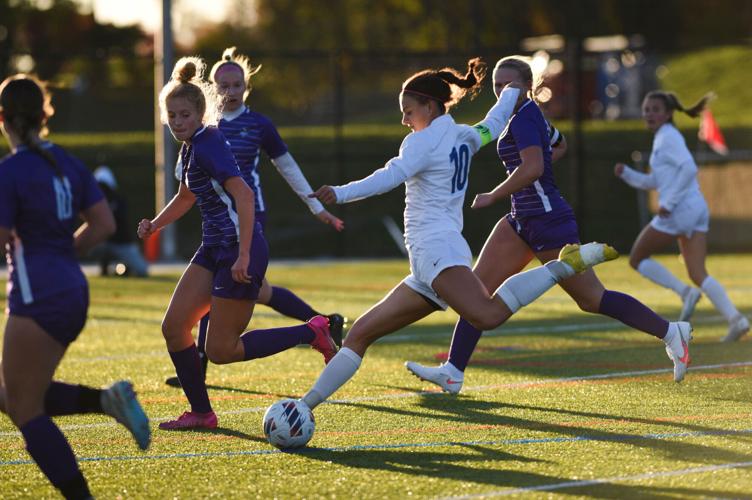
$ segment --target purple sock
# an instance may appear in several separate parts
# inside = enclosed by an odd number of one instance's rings
[[[272,289],[272,294],[268,306],[283,315],[297,319],[301,321],[306,321],[319,314],[318,312],[291,291],[285,288],[274,286]]]
[[[240,338],[244,345],[246,360],[266,357],[286,350],[300,344],[310,344],[313,340],[315,336],[314,332],[305,324],[298,326],[249,331],[243,334]]]
[[[468,322],[461,318],[456,324],[451,343],[448,361],[458,369],[464,373],[472,354],[483,332],[475,328]]]
[[[609,316],[629,326],[647,333],[661,339],[666,335],[669,323],[636,299],[628,295],[616,291],[606,290],[602,297],[598,313]]]
[[[52,484],[61,491],[66,498],[87,498],[90,494],[85,481],[78,467],[76,459],[68,442],[60,430],[52,421],[49,416],[42,414],[32,419],[20,428],[26,443],[26,449],[42,471]]]
[[[206,340],[210,316],[210,313],[208,313],[202,317],[199,324],[199,328],[197,342],[197,347],[199,352],[205,354]]]
[[[54,416],[93,413],[102,413],[101,397],[102,389],[96,389],[81,385],[74,385],[53,381],[50,385],[45,395],[45,413],[49,416]]]
[[[193,344],[182,351],[169,353],[176,370],[177,375],[186,396],[191,406],[191,411],[202,413],[207,413],[213,411],[209,400],[197,347]]]

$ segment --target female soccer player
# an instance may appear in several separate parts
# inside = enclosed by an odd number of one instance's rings
[[[327,362],[338,350],[329,333],[328,318],[319,315],[299,326],[242,332],[250,320],[263,282],[268,260],[268,249],[260,225],[254,221],[254,194],[243,179],[229,145],[218,128],[207,126],[215,121],[218,108],[211,87],[202,82],[204,62],[196,58],[182,58],[176,64],[171,79],[160,92],[159,101],[162,117],[177,140],[183,143],[180,152],[183,167],[178,193],[153,220],[141,219],[137,233],[144,238],[179,218],[197,202],[202,216],[202,243],[177,285],[162,324],[162,331],[178,377],[191,408],[176,419],[159,424],[160,429],[215,428],[218,421],[209,401],[196,346],[190,330],[210,309],[214,311],[207,335],[206,352],[212,362],[223,364],[269,356],[305,342],[323,354]]]
[[[499,221],[485,243],[474,271],[489,290],[495,289],[508,277],[520,271],[535,257],[543,264],[554,259],[565,245],[579,242],[578,228],[572,208],[560,195],[553,176],[550,141],[548,126],[535,100],[540,83],[533,75],[530,65],[520,55],[499,59],[493,72],[494,90],[497,96],[508,83],[515,82],[525,89],[527,96],[517,107],[508,127],[498,142],[498,153],[509,177],[491,192],[476,195],[472,208],[486,207],[511,195],[512,211]],[[689,323],[669,323],[631,296],[604,288],[592,269],[560,282],[560,286],[574,299],[583,311],[606,315],[663,340],[675,365],[674,377],[677,382],[682,380],[689,361],[687,346],[691,330]],[[426,367],[414,362],[406,362],[407,369],[420,378],[437,384],[445,391],[456,393],[461,389],[467,364],[482,334],[467,318],[461,318],[455,327],[448,361],[438,367]]]
[[[355,374],[369,345],[379,338],[411,324],[434,311],[451,307],[480,329],[496,327],[558,282],[601,262],[616,258],[616,252],[608,246],[595,243],[582,246],[572,245],[562,250],[559,260],[510,278],[492,295],[470,268],[471,252],[462,235],[462,209],[472,156],[483,146],[499,136],[510,116],[520,93],[518,88],[505,88],[482,122],[474,126],[458,125],[447,111],[469,92],[477,91],[484,74],[478,59],[468,61],[468,72],[463,76],[451,68],[420,71],[403,82],[399,100],[403,116],[402,123],[413,131],[403,140],[398,156],[366,178],[341,186],[323,186],[313,194],[326,203],[344,203],[386,192],[405,182],[406,190],[405,239],[409,254],[411,274],[399,284],[383,299],[355,321],[341,349],[325,369],[311,389],[301,400],[314,409]]]
[[[703,291],[708,296],[713,304],[728,322],[728,333],[722,340],[726,342],[736,341],[751,329],[749,320],[739,312],[730,300],[723,286],[706,272],[705,261],[707,253],[707,234],[709,227],[709,215],[708,208],[697,181],[697,167],[683,137],[673,123],[673,114],[676,109],[692,117],[697,117],[713,94],[706,95],[690,108],[686,110],[674,93],[661,91],[650,91],[642,103],[643,117],[647,127],[655,135],[650,159],[651,173],[647,174],[635,170],[622,163],[616,163],[614,170],[615,175],[631,186],[638,189],[658,191],[660,208],[658,213],[637,237],[630,254],[630,265],[646,278],[677,293],[684,303],[679,320],[685,320],[690,317]],[[658,262],[649,257],[664,248],[677,239],[690,278],[700,289],[685,284]]]
[[[113,216],[93,176],[82,164],[59,147],[42,139],[46,134],[46,121],[53,113],[49,95],[43,85],[33,77],[20,74],[8,78],[0,84],[0,125],[12,152],[0,162],[0,247],[8,248],[9,266],[8,316],[5,328],[0,383],[0,408],[21,431],[30,455],[53,485],[67,498],[90,498],[90,492],[70,446],[50,416],[86,413],[106,413],[128,428],[142,449],[146,449],[151,441],[148,420],[137,400],[131,382],[121,381],[104,390],[52,381],[53,375],[67,349],[84,327],[89,301],[87,282],[78,264],[76,252],[82,254],[105,239],[115,228]],[[85,222],[76,230],[79,215]]]
[[[252,87],[250,80],[262,66],[253,67],[247,57],[236,53],[236,47],[230,47],[224,51],[222,58],[211,68],[210,77],[216,91],[223,99],[221,107],[222,116],[217,126],[228,141],[243,178],[255,193],[255,218],[265,231],[267,216],[258,166],[262,149],[271,159],[272,163],[297,195],[305,202],[312,213],[322,222],[330,225],[338,231],[344,230],[344,223],[325,209],[319,201],[307,196],[313,191],[297,163],[289,152],[273,123],[266,117],[248,108],[245,104]],[[256,303],[266,305],[283,315],[304,321],[321,314],[293,292],[283,287],[270,285],[265,277]],[[330,332],[337,345],[341,345],[342,331],[344,324],[343,316],[335,313],[327,316],[330,323]],[[199,323],[198,347],[204,370],[207,366],[204,348],[209,319],[208,314]],[[166,380],[169,385],[179,386],[179,382],[175,376]]]

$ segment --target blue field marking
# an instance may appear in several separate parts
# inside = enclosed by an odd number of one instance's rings
[[[137,461],[144,460],[162,460],[191,458],[248,456],[282,454],[298,454],[303,455],[322,451],[337,452],[346,452],[414,448],[489,446],[520,445],[532,445],[539,444],[594,441],[623,442],[639,440],[661,440],[677,438],[712,436],[727,436],[752,434],[752,428],[748,429],[673,433],[653,433],[641,435],[595,436],[586,435],[569,437],[525,438],[498,440],[451,441],[420,443],[406,443],[359,445],[340,447],[329,447],[323,448],[309,447],[296,450],[284,451],[275,449],[217,452],[140,455],[85,457],[76,457],[81,462]],[[9,461],[0,461],[0,466],[30,465],[35,463],[31,460],[13,460]]]

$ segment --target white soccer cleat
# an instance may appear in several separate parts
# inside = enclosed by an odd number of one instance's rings
[[[149,446],[151,435],[148,418],[144,412],[136,397],[132,383],[128,381],[118,381],[108,388],[103,390],[101,396],[101,400],[103,411],[108,415],[112,416],[118,422],[125,426],[132,434],[137,444],[142,450],[146,450]]]
[[[732,342],[736,341],[744,335],[750,330],[750,323],[747,317],[740,314],[733,319],[729,324],[728,332],[726,336],[722,339],[722,342]]]
[[[404,364],[410,372],[422,380],[433,383],[441,387],[444,392],[455,394],[460,393],[464,378],[462,372],[456,369],[453,370],[445,364],[440,365],[437,367],[427,367],[414,362],[409,361]]]
[[[678,321],[688,321],[692,315],[694,311],[695,307],[697,303],[700,299],[702,295],[701,290],[697,288],[693,287],[689,287],[688,291],[683,298],[683,306]]]
[[[568,265],[577,273],[583,272],[601,263],[618,258],[618,252],[612,247],[606,244],[593,242],[582,245],[576,244],[567,244],[560,251],[558,259]]]
[[[688,344],[692,338],[691,334],[692,330],[690,323],[686,322],[670,322],[669,329],[664,339],[665,347],[668,356],[674,364],[674,381],[678,383],[682,381],[685,375],[691,360],[689,353]]]

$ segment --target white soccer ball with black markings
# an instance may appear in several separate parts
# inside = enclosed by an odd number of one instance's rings
[[[311,410],[303,401],[292,399],[283,399],[271,405],[266,411],[263,418],[263,431],[269,443],[280,449],[300,448],[306,445],[312,437],[315,429],[315,420]]]

